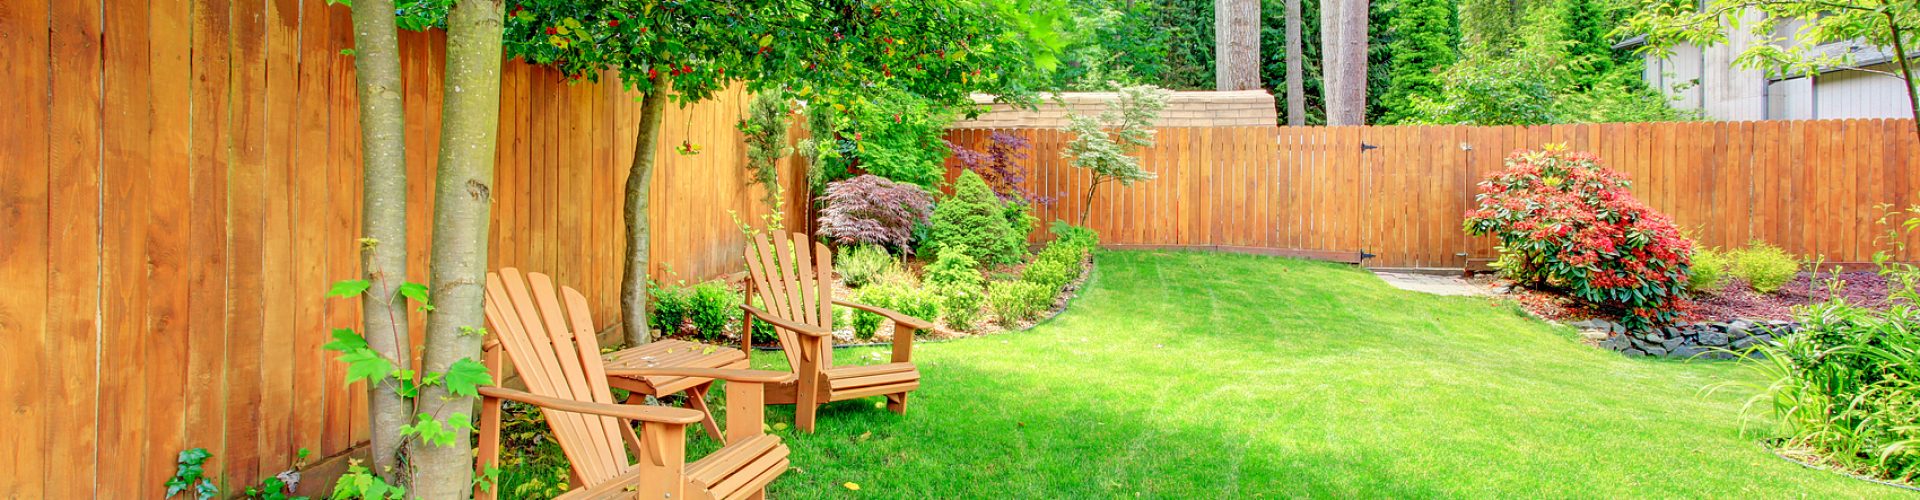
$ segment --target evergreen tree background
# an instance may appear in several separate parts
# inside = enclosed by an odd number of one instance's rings
[[[1400,0],[1388,26],[1387,62],[1385,70],[1388,86],[1377,100],[1383,110],[1377,123],[1402,123],[1416,118],[1413,108],[1415,95],[1433,99],[1440,97],[1444,84],[1441,73],[1456,62],[1459,36],[1458,19],[1451,0]]]
[[[1663,96],[1640,80],[1641,61],[1632,54],[1613,50],[1611,32],[1625,17],[1619,3],[1609,0],[1374,0],[1370,3],[1367,123],[1502,123],[1535,124],[1604,121],[1658,121],[1690,118],[1669,108]],[[1055,82],[1068,90],[1102,88],[1108,79],[1122,84],[1152,84],[1176,90],[1211,90],[1214,86],[1213,0],[1055,0],[1069,5],[1075,19],[1069,22],[1072,36]],[[1275,96],[1277,116],[1284,122],[1285,94],[1284,0],[1262,0],[1261,82]],[[1309,124],[1325,124],[1319,17],[1322,0],[1302,0],[1303,74]]]

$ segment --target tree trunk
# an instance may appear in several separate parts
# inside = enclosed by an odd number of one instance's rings
[[[1328,125],[1363,125],[1365,116],[1367,75],[1368,0],[1326,1],[1322,11],[1323,64]]]
[[[1891,11],[1883,13],[1888,23],[1894,52],[1901,71],[1900,78],[1905,88],[1909,103],[1909,110],[1914,121],[1914,128],[1916,137],[1920,137],[1920,93],[1916,92],[1913,72],[1911,66],[1911,55],[1905,48],[1902,39],[1903,34],[1895,14]]]
[[[431,259],[431,300],[436,310],[429,316],[422,369],[427,373],[445,373],[454,362],[463,359],[479,360],[482,337],[462,330],[485,327],[483,304],[492,181],[497,140],[502,41],[502,4],[500,0],[461,0],[452,5],[447,16],[446,66]],[[437,446],[415,439],[409,444],[408,457],[415,470],[412,494],[423,499],[467,498],[472,492],[473,463],[471,433],[455,431],[452,446]],[[424,387],[418,396],[421,411],[455,429],[456,420],[471,420],[475,399],[447,393],[445,383]]]
[[[405,160],[405,117],[393,0],[358,0],[352,7],[363,152],[363,236],[373,241],[362,247],[363,273],[372,286],[362,297],[363,333],[370,347],[397,367],[410,364],[409,324],[404,301],[395,297],[397,287],[407,279],[407,166]],[[408,475],[400,469],[401,427],[411,423],[413,410],[409,402],[389,385],[371,383],[367,384],[371,470],[391,484],[404,485]]]
[[[650,182],[666,98],[667,79],[663,74],[653,78],[652,90],[643,97],[633,157],[625,189],[623,216],[626,229],[627,258],[623,275],[620,299],[625,339],[629,347],[651,342],[648,317],[647,279],[650,256],[650,235],[649,198]]]
[[[1215,0],[1215,65],[1217,90],[1226,91],[1248,90],[1261,88],[1260,76],[1260,0]]]
[[[1306,124],[1306,111],[1304,83],[1304,60],[1302,38],[1302,19],[1301,0],[1285,0],[1285,7],[1285,57],[1286,71],[1285,75],[1287,114],[1287,124],[1293,126],[1302,126]]]

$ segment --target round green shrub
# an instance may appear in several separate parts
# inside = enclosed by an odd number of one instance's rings
[[[1799,260],[1780,248],[1756,241],[1746,248],[1734,251],[1728,256],[1731,261],[1730,272],[1745,281],[1756,291],[1771,294],[1778,290],[1797,275],[1800,267]]]
[[[1072,278],[1068,267],[1057,260],[1051,259],[1036,259],[1024,268],[1021,277],[1022,281],[1034,283],[1056,293],[1064,287]]]
[[[975,172],[964,171],[956,182],[953,194],[936,205],[932,219],[932,238],[935,245],[944,247],[941,253],[952,251],[964,252],[977,261],[1002,264],[1016,262],[1025,256],[1024,247],[1015,242],[1024,242],[1025,232],[1017,230],[1007,219],[1007,212],[999,198]]]
[[[1023,281],[997,281],[989,284],[987,299],[988,306],[996,315],[1003,326],[1013,326],[1020,321],[1033,319],[1052,305],[1053,293],[1040,284]]]
[[[924,287],[908,286],[895,283],[888,283],[859,289],[854,292],[854,302],[893,310],[912,317],[931,320],[938,316],[940,297]],[[842,308],[850,311],[855,337],[862,340],[871,340],[885,318],[873,313],[855,310],[851,308]]]
[[[1687,284],[1689,290],[1695,292],[1711,291],[1718,290],[1724,286],[1727,275],[1729,260],[1726,254],[1712,249],[1700,248],[1692,256],[1692,264]]]
[[[956,330],[965,331],[972,330],[977,324],[982,315],[982,308],[986,300],[986,295],[980,287],[953,286],[934,290],[940,295],[942,316],[948,326]]]
[[[688,295],[687,321],[692,327],[697,338],[710,341],[720,339],[737,324],[742,314],[740,306],[743,300],[740,293],[720,281],[716,280],[701,283],[694,286]]]
[[[851,288],[859,288],[871,283],[890,269],[899,267],[898,262],[884,249],[876,245],[860,245],[849,247],[841,247],[834,262],[834,268],[844,280],[846,285]]]
[[[663,336],[677,335],[682,331],[688,317],[692,293],[691,289],[684,286],[661,286],[656,283],[649,287],[648,294],[651,300],[651,306],[648,318],[648,326]]]

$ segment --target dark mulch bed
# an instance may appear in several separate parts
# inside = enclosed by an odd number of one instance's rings
[[[1836,296],[1843,298],[1851,304],[1877,308],[1886,305],[1889,280],[1873,272],[1866,272],[1821,273],[1816,277],[1809,273],[1803,273],[1773,294],[1760,294],[1738,278],[1729,278],[1722,289],[1695,298],[1692,302],[1691,314],[1695,320],[1768,319],[1791,320],[1793,306],[1824,302]]]
[[[1793,307],[1823,302],[1834,296],[1844,297],[1849,304],[1880,308],[1887,303],[1888,279],[1870,271],[1836,273],[1802,274],[1772,294],[1760,294],[1738,278],[1728,278],[1721,289],[1692,298],[1686,307],[1686,321],[1729,321],[1735,319],[1760,319],[1791,320]],[[1508,282],[1495,278],[1480,278],[1496,282],[1496,290],[1505,290],[1498,297],[1512,302],[1541,318],[1566,322],[1595,318],[1613,319],[1584,307],[1561,295],[1552,292],[1505,286]]]

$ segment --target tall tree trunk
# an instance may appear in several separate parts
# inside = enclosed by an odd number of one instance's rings
[[[1911,65],[1911,54],[1906,50],[1902,40],[1903,34],[1895,13],[1889,11],[1884,14],[1889,25],[1890,37],[1901,72],[1900,79],[1904,85],[1909,102],[1909,110],[1914,121],[1916,137],[1920,137],[1920,93],[1916,93],[1913,71]]]
[[[1368,0],[1327,1],[1322,8],[1323,76],[1325,85],[1328,125],[1363,125],[1366,107],[1368,18]]]
[[[1293,126],[1302,126],[1306,124],[1306,111],[1304,83],[1304,60],[1302,40],[1302,17],[1301,0],[1285,0],[1285,57],[1286,71],[1285,75],[1287,114],[1287,124]]]
[[[459,359],[479,359],[482,337],[462,330],[485,327],[483,305],[492,181],[497,140],[502,42],[502,0],[460,0],[451,6],[447,18],[445,79],[431,259],[431,300],[436,309],[428,318],[423,368],[426,373],[444,373]],[[413,495],[430,499],[465,498],[472,494],[473,463],[471,433],[456,431],[451,446],[437,446],[415,439],[409,445],[408,459],[414,466]],[[418,397],[423,412],[453,428],[456,420],[471,420],[475,399],[447,393],[445,383],[423,387]]]
[[[393,0],[358,0],[352,7],[363,151],[363,236],[372,241],[362,246],[363,274],[372,287],[362,295],[363,333],[370,347],[397,367],[410,363],[409,323],[404,300],[396,299],[396,290],[407,278],[407,166],[405,160],[405,117]],[[372,470],[390,483],[404,485],[408,477],[400,468],[401,427],[411,423],[413,410],[409,402],[389,385],[371,383],[367,385]]]
[[[654,76],[652,90],[643,97],[633,158],[625,190],[623,216],[626,229],[627,258],[623,276],[620,300],[625,338],[629,346],[645,344],[651,341],[648,318],[647,275],[650,258],[650,237],[649,198],[650,182],[666,98],[667,79],[665,75]]]
[[[1215,0],[1215,65],[1217,90],[1226,91],[1260,89],[1260,0]]]

